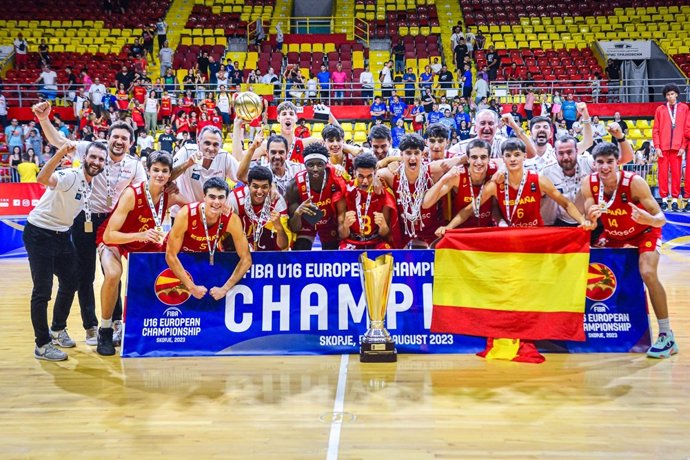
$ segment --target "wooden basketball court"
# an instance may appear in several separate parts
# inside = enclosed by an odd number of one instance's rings
[[[33,335],[29,317],[30,277],[27,260],[0,260],[3,277],[0,354],[0,458],[209,458],[306,459],[553,458],[690,459],[690,255],[677,251],[663,255],[661,274],[669,296],[672,324],[682,352],[668,360],[656,361],[637,354],[547,355],[547,361],[540,365],[484,361],[472,355],[401,355],[396,365],[361,365],[357,356],[239,357],[156,359],[103,358],[86,345],[76,301],[68,325],[77,347],[68,351],[70,360],[59,363],[39,361],[33,358]]]

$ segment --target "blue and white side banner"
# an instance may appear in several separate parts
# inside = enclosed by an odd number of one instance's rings
[[[130,254],[125,331],[122,355],[128,357],[239,355],[335,354],[358,353],[360,337],[366,331],[367,319],[358,259],[360,251],[253,252],[253,265],[240,284],[234,287],[223,300],[215,301],[208,295],[199,300],[191,297],[166,264],[164,254]],[[588,338],[586,342],[540,342],[540,349],[547,351],[578,352],[625,352],[646,350],[650,342],[649,324],[643,287],[637,266],[636,250],[593,250],[590,262],[590,278],[584,328]],[[434,334],[429,331],[432,313],[433,250],[400,251],[393,251],[395,270],[389,297],[386,326],[396,341],[398,353],[474,353],[484,349],[485,338],[445,334]],[[209,266],[207,254],[180,254],[180,260],[196,284],[210,288],[222,285],[231,275],[237,260],[235,254],[216,254],[215,266]],[[385,251],[370,251],[370,259]]]

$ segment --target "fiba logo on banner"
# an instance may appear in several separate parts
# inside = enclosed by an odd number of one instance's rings
[[[587,334],[588,339],[616,339],[619,332],[628,332],[632,327],[629,314],[623,313],[611,312],[609,306],[603,302],[608,300],[615,294],[617,287],[617,279],[612,269],[603,263],[593,263],[589,265],[586,297],[593,302],[589,307],[589,311],[585,316],[584,330]]]
[[[616,277],[613,271],[607,266],[601,263],[591,263],[589,266],[587,287],[586,292],[586,297],[595,302],[602,302],[610,298],[615,293],[617,285]]]
[[[190,298],[190,293],[169,267],[161,272],[156,279],[154,286],[154,291],[157,298],[166,305],[173,306],[177,306],[182,304]],[[192,277],[187,273],[188,276]]]
[[[201,331],[201,318],[197,317],[184,317],[182,310],[177,307],[170,307],[163,311],[161,317],[154,317],[144,318],[143,327],[141,335],[145,337],[156,337],[156,343],[184,343],[187,337],[197,336]]]

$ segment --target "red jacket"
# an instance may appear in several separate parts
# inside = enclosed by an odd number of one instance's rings
[[[655,114],[652,133],[654,147],[663,151],[686,149],[688,142],[686,135],[686,130],[690,135],[690,119],[688,116],[689,107],[683,103],[676,103],[676,128],[672,129],[671,118],[666,104],[657,107]]]

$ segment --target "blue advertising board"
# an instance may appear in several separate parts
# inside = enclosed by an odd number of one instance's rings
[[[253,265],[241,282],[218,302],[208,295],[200,299],[192,298],[167,266],[164,254],[130,254],[123,356],[128,357],[231,355],[345,354],[358,352],[360,337],[366,330],[367,320],[358,259],[360,251],[329,252],[325,251],[252,253]],[[540,349],[547,351],[574,352],[644,352],[651,342],[644,290],[637,266],[636,250],[591,250],[590,279],[584,326],[587,338],[585,342],[539,342]],[[393,251],[395,269],[389,299],[386,327],[396,341],[398,353],[476,353],[484,348],[485,338],[430,333],[433,308],[432,294],[434,250]],[[179,258],[196,283],[210,288],[222,285],[233,271],[238,256],[230,254],[216,254],[216,266],[209,266],[207,254],[181,254]],[[370,251],[370,259],[384,251]],[[462,289],[462,280],[458,279],[458,289]]]

